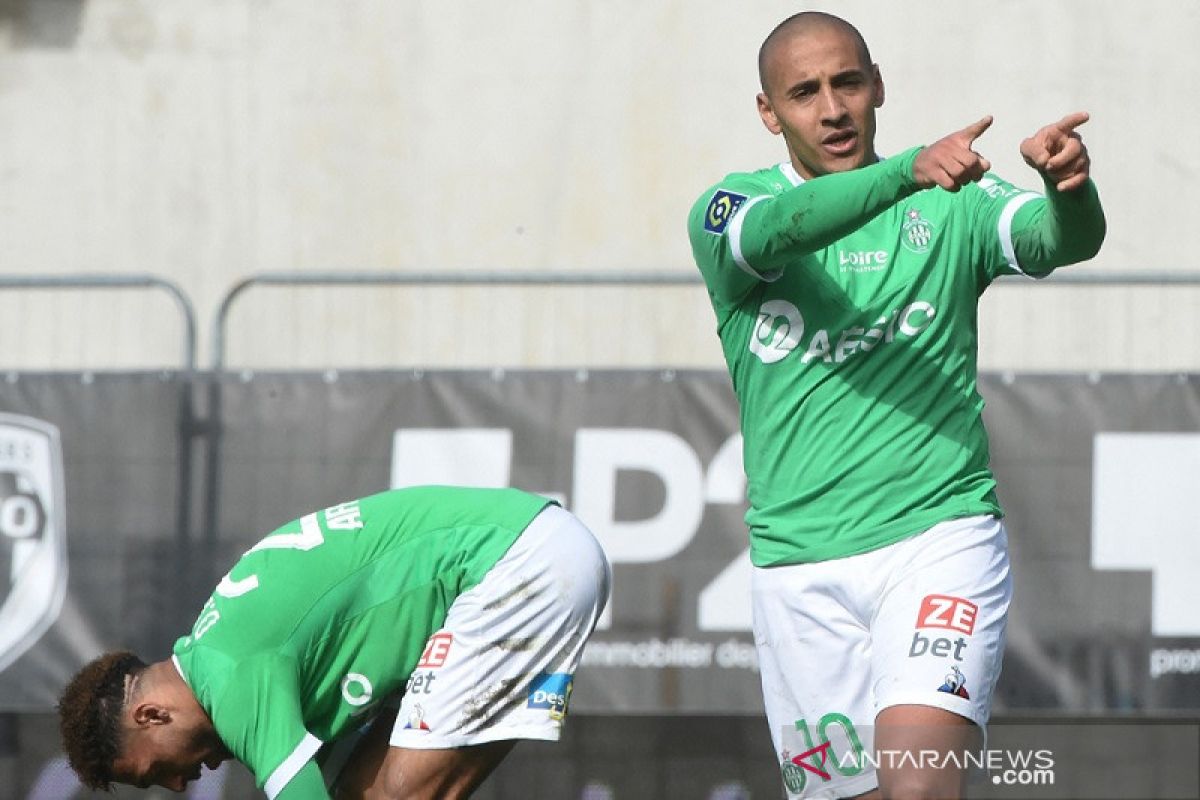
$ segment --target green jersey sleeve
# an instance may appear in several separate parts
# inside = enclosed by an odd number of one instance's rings
[[[862,168],[803,181],[796,185],[773,178],[772,170],[732,175],[702,196],[690,211],[688,226],[694,257],[715,300],[727,305],[738,302],[760,282],[777,280],[786,267],[804,267],[802,256],[828,247],[918,188],[911,169],[920,147]]]
[[[1019,188],[990,173],[971,188],[977,247],[975,262],[983,270],[982,279],[985,284],[1004,274],[1018,274],[1042,278],[1059,267],[1085,260],[1096,255],[1105,236],[1106,223],[1094,184],[1090,181],[1073,192],[1061,193],[1048,186],[1045,195]]]
[[[328,800],[330,796],[325,786],[323,778],[318,767],[315,762],[309,760],[297,774],[274,796],[273,800]]]
[[[273,799],[296,781],[301,785],[312,782],[299,777],[321,745],[321,741],[308,732],[303,720],[296,666],[292,659],[271,654],[265,654],[244,660],[231,673],[214,707],[214,723],[231,752],[255,774],[257,784]],[[317,769],[320,793],[295,794],[294,786],[288,797],[327,797]]]
[[[1018,216],[1014,224],[1013,245],[1017,261],[1027,274],[1038,276],[1047,274],[1059,267],[1090,259],[1098,253],[1106,233],[1106,222],[1095,185],[1089,180],[1081,188],[1063,194],[1049,187],[1044,201],[1033,206],[1024,217]]]

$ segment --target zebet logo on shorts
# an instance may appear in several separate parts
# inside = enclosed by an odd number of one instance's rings
[[[453,641],[453,636],[450,632],[440,631],[430,636],[417,667],[435,669],[443,666],[449,654]]]
[[[39,419],[0,413],[0,583],[4,588],[4,598],[0,610],[0,671],[5,669],[27,651],[57,618],[65,595],[67,576],[61,445],[57,428]]]
[[[972,635],[979,607],[966,599],[945,595],[928,595],[923,598],[917,617],[916,628],[908,656],[912,658],[927,655],[938,657],[951,657],[958,662],[963,660],[962,653],[967,645],[966,636]],[[926,635],[921,632],[928,629],[949,631],[949,635]]]
[[[542,673],[531,683],[528,696],[527,707],[533,709],[547,709],[552,719],[561,720],[566,716],[569,699],[573,684],[572,674],[564,673]]]

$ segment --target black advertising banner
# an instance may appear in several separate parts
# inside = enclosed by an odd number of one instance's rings
[[[195,611],[176,602],[181,581],[174,576],[187,570],[178,547],[181,401],[191,389],[172,373],[89,374],[11,375],[0,381],[0,587],[5,593],[0,605],[0,711],[43,711],[51,708],[66,681],[87,659],[116,644],[153,650]]]
[[[1084,376],[988,376],[981,386],[1001,501],[1007,514],[1015,586],[997,711],[1051,709],[1088,713],[1164,712],[1200,709],[1200,583],[1195,578],[1200,562],[1200,519],[1192,509],[1200,488],[1200,377],[1180,375]]]
[[[19,375],[0,384],[0,711],[49,711],[68,675],[101,650],[122,645],[162,658],[231,562],[263,533],[304,512],[392,486],[434,482],[516,486],[555,496],[596,531],[614,565],[613,601],[585,656],[572,707],[581,713],[758,715],[761,704],[749,619],[749,577],[737,408],[724,373],[625,371],[291,373],[185,377],[172,373]],[[1200,707],[1200,584],[1192,577],[1200,560],[1200,526],[1189,502],[1200,488],[1200,381],[1186,376],[988,376],[982,382],[994,465],[1008,519],[1016,592],[995,713],[1052,710],[1078,713],[1194,711]]]

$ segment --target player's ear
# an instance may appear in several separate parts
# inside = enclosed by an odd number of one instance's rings
[[[139,726],[157,725],[166,724],[172,720],[170,711],[154,703],[144,702],[135,706],[132,712],[132,718],[135,724]]]
[[[878,108],[883,105],[885,98],[885,89],[881,73],[877,64],[872,64],[872,72],[874,88],[873,107]]]
[[[761,119],[765,127],[773,134],[777,135],[781,133],[782,129],[777,116],[773,109],[769,99],[765,93],[759,92],[756,97],[757,108]]]

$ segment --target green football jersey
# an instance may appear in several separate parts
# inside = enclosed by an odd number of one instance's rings
[[[244,554],[223,579],[204,606],[189,636],[179,639],[174,646],[175,663],[234,756],[248,766],[270,797],[326,797],[317,769],[309,763],[321,744],[362,724],[385,697],[404,686],[430,636],[440,628],[454,599],[477,584],[550,500],[516,490],[421,487],[386,492],[311,513],[272,532]]]
[[[689,216],[689,237],[717,316],[718,332],[740,407],[753,563],[762,566],[820,561],[869,551],[915,534],[949,518],[1000,513],[976,383],[977,300],[987,285],[1003,272],[1042,275],[1075,254],[1055,251],[1045,196],[1017,188],[991,174],[953,193],[937,189],[919,191],[911,176],[917,149],[857,170],[804,181],[789,163],[755,172],[732,174],[697,200]],[[1094,224],[1100,205],[1090,184],[1077,196],[1063,200]]]

